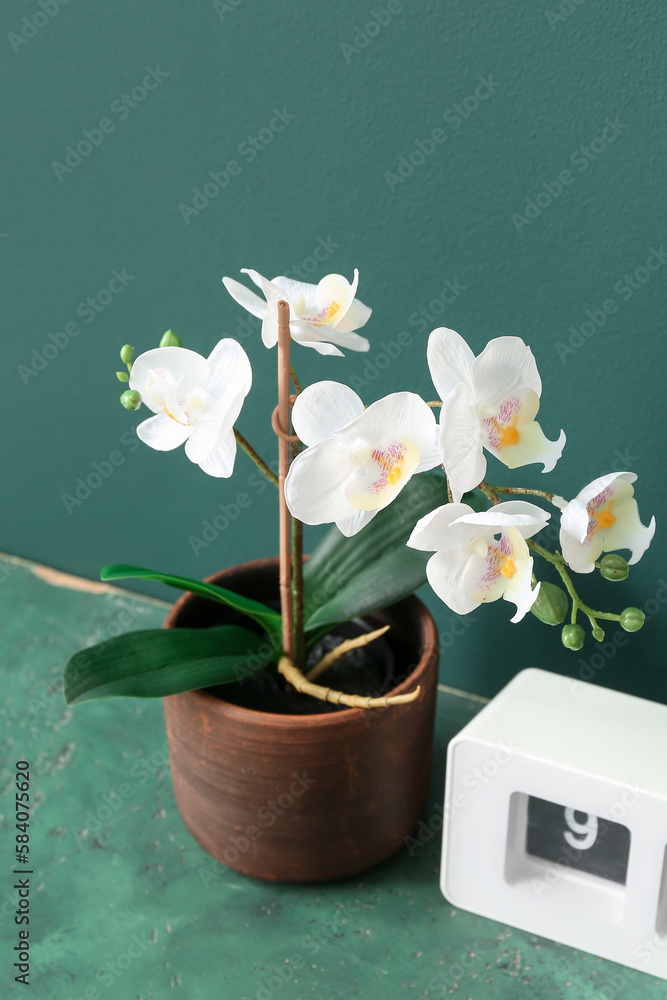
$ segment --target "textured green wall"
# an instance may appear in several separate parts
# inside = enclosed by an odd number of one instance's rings
[[[534,466],[510,476],[515,483],[538,483],[567,495],[613,467],[636,471],[643,519],[664,512],[664,264],[627,282],[653,251],[663,254],[664,40],[667,12],[660,2],[485,2],[232,0],[228,3],[119,0],[106,4],[7,1],[2,5],[3,193],[0,227],[6,476],[0,545],[6,550],[94,578],[102,564],[123,560],[199,575],[278,550],[274,499],[268,489],[259,496],[251,465],[241,455],[233,481],[210,480],[180,453],[160,454],[138,446],[131,432],[137,420],[118,406],[117,350],[126,340],[146,350],[171,326],[189,346],[206,354],[220,336],[241,334],[254,366],[255,384],[239,425],[260,450],[270,453],[275,362],[219,281],[246,265],[270,274],[308,269],[314,248],[328,244],[328,258],[315,273],[361,271],[360,297],[373,307],[370,355],[330,359],[296,348],[294,362],[304,379],[365,380],[365,400],[405,387],[432,396],[425,360],[426,335],[436,324],[457,328],[478,352],[493,335],[518,334],[533,347],[545,384],[541,420],[549,437],[565,427],[569,443],[555,472],[543,478]],[[532,619],[512,627],[510,606],[500,602],[461,621],[440,605],[437,614],[444,638],[443,681],[490,695],[519,668],[532,664],[577,674],[590,662],[592,643],[580,655],[563,651],[556,634]],[[611,644],[590,671],[600,682],[667,701],[667,675],[658,636],[665,631],[667,589],[660,532],[651,551],[623,585],[583,584],[588,596],[622,606],[649,601],[650,624],[623,649]],[[241,492],[253,502],[215,542],[195,554],[188,538]],[[90,497],[69,512],[62,498],[115,451],[119,463]],[[181,208],[233,159],[241,168],[196,215]],[[269,126],[277,109],[291,118],[252,159],[247,141]],[[414,339],[382,373],[383,347],[403,330]],[[106,118],[89,156],[55,165]],[[611,299],[614,308],[591,337],[571,333]],[[399,164],[417,150],[418,139],[427,152],[409,177],[395,180]],[[127,275],[96,307],[85,303],[107,287],[114,271]],[[538,194],[543,207],[523,224],[527,202]],[[509,484],[510,474],[495,464],[488,476]],[[130,96],[148,75],[145,101]]]

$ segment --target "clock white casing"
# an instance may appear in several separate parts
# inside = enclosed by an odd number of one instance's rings
[[[660,977],[667,978],[667,706],[537,669],[521,671],[448,745],[445,793],[441,890],[451,904]],[[612,829],[627,828],[630,843],[624,884],[574,868],[570,862],[584,859],[585,846],[596,834],[599,822]],[[572,831],[563,841],[563,863],[527,853],[529,801],[538,799],[562,808]],[[576,819],[577,813],[589,814],[583,821]]]

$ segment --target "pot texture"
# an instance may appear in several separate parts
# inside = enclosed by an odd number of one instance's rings
[[[415,829],[428,793],[438,669],[438,641],[435,623],[423,604],[412,597],[366,619],[374,625],[391,624],[387,637],[403,654],[406,675],[390,693],[406,692],[421,684],[421,696],[413,703],[375,710],[349,709],[315,715],[280,715],[241,707],[221,699],[206,689],[165,697],[164,703],[175,797],[184,823],[200,845],[218,861],[240,872],[264,879],[294,882],[326,881],[359,874],[394,854]],[[240,565],[210,577],[210,581],[268,603],[277,597],[278,563],[274,558]],[[178,600],[166,619],[165,627],[206,627],[229,618],[225,608],[188,593]]]

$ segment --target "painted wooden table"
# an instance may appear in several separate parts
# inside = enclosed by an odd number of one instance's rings
[[[363,877],[333,884],[303,887],[255,882],[221,866],[204,853],[186,831],[173,801],[161,702],[116,699],[66,709],[59,681],[63,662],[78,648],[129,629],[160,626],[168,605],[9,558],[0,558],[0,620],[4,681],[0,728],[2,736],[2,877],[0,914],[3,996],[33,996],[50,1000],[142,1000],[183,996],[189,1000],[318,1000],[456,996],[462,1000],[590,998],[610,1000],[666,1000],[667,983],[451,907],[441,896],[438,885],[440,826],[446,742],[482,707],[484,700],[442,687],[439,693],[433,778],[421,838]],[[14,763],[23,758],[31,763],[30,865],[15,861]],[[30,993],[13,978],[19,927],[14,923],[18,894],[12,887],[19,878],[29,879]],[[13,876],[20,866],[34,874]]]

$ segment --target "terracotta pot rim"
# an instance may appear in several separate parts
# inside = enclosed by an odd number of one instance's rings
[[[369,709],[350,708],[331,713],[301,714],[293,715],[267,712],[251,709],[228,702],[210,693],[204,688],[166,697],[171,698],[189,697],[220,717],[235,717],[240,721],[264,723],[269,719],[274,727],[290,729],[305,729],[359,723]],[[416,596],[412,595],[396,603],[412,605],[417,614],[421,628],[422,651],[415,669],[395,687],[387,692],[387,696],[408,692],[423,680],[438,642],[438,637],[435,621],[426,607]],[[217,583],[222,575],[226,576],[237,570],[254,568],[258,570],[275,566],[278,561],[276,556],[238,564],[205,578],[206,583]],[[197,597],[186,591],[174,604],[167,615],[163,627],[171,628],[181,609]],[[409,704],[393,707],[393,711],[409,709]]]

